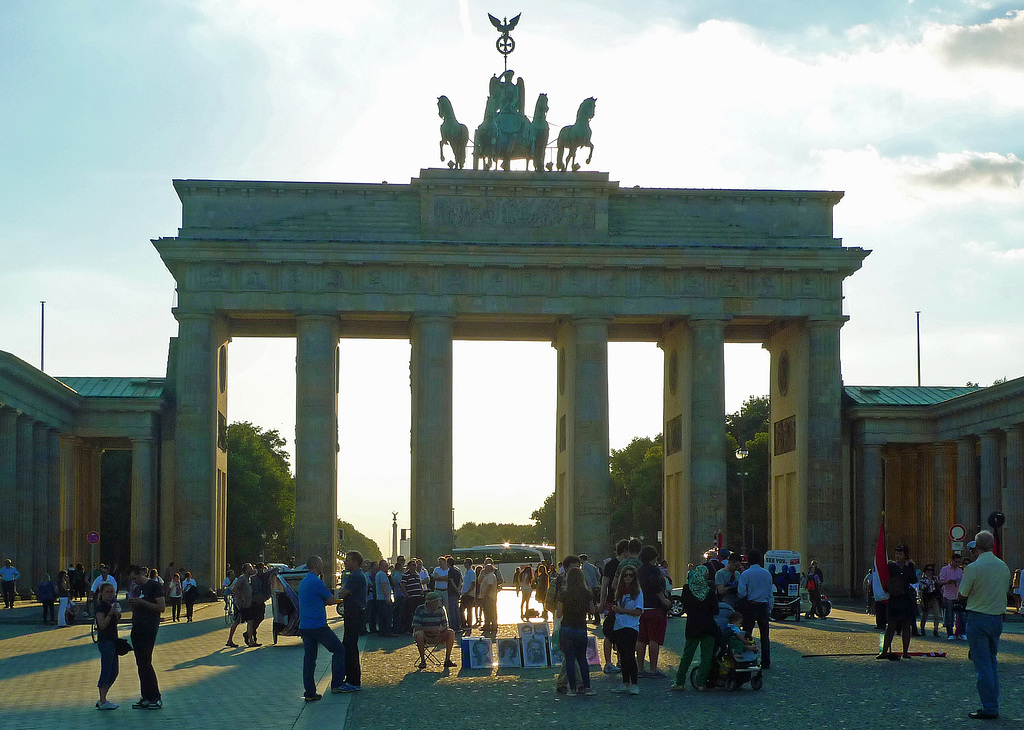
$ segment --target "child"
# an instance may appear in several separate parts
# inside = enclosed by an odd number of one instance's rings
[[[740,612],[735,611],[729,615],[729,622],[725,629],[725,635],[728,646],[736,661],[741,662],[754,662],[757,658],[757,647],[745,634],[741,628],[743,617]]]

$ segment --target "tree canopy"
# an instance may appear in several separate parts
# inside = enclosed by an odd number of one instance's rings
[[[228,474],[227,495],[227,533],[226,546],[228,563],[235,566],[261,559],[268,562],[284,562],[289,558],[295,511],[295,486],[288,455],[284,449],[286,442],[276,429],[264,429],[247,422],[234,422],[227,427]]]
[[[339,559],[343,557],[346,552],[354,550],[360,553],[365,560],[381,561],[383,554],[376,542],[357,530],[351,523],[339,519],[337,525],[343,532],[343,540],[339,541],[338,548]]]

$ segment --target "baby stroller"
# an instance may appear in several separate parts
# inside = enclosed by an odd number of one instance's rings
[[[736,654],[729,649],[726,640],[726,633],[729,617],[735,609],[722,601],[714,621],[718,629],[711,667],[707,680],[707,687],[723,687],[730,691],[736,690],[749,681],[752,689],[760,690],[764,684],[760,663],[759,653],[753,651],[752,656]],[[694,667],[690,674],[691,685],[698,690],[698,679],[699,667]]]

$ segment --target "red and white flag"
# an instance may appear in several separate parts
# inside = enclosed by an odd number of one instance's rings
[[[885,589],[889,581],[888,563],[885,548],[884,521],[880,526],[874,561],[874,571],[872,574],[872,584],[875,601],[881,601],[888,600],[889,596]]]

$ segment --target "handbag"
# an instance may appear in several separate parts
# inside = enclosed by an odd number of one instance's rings
[[[119,656],[123,656],[133,651],[133,647],[128,640],[119,637],[116,641],[116,651]]]

